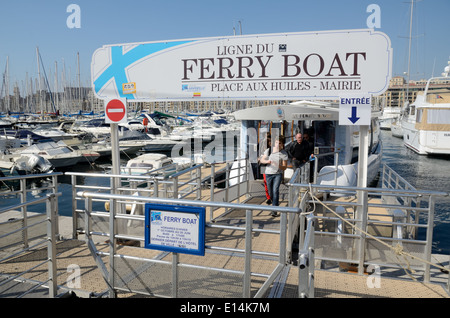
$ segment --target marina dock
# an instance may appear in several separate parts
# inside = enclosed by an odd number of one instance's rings
[[[142,6],[136,18],[122,14],[122,23],[110,23],[115,6],[104,6],[101,16],[91,6],[71,4],[67,9],[66,28],[81,29],[81,11],[96,19],[80,31],[87,37],[76,37],[64,44],[69,32],[47,43],[51,54],[43,59],[36,46],[37,80],[33,74],[19,85],[10,83],[9,56],[6,60],[0,102],[0,298],[171,299],[169,304],[158,308],[166,314],[170,311],[199,313],[197,306],[187,308],[190,302],[235,301],[234,312],[269,312],[268,305],[281,298],[282,310],[270,309],[284,314],[286,299],[296,299],[294,313],[305,308],[297,305],[306,298],[373,298],[450,299],[450,202],[448,161],[450,153],[450,60],[441,76],[415,82],[419,73],[410,70],[412,30],[415,0],[411,0],[408,71],[398,69],[398,47],[387,22],[381,27],[381,5],[344,7],[336,2],[325,6],[353,29],[339,29],[331,21],[329,30],[297,32],[292,24],[285,33],[245,34],[236,34],[195,38],[201,20],[192,32],[181,29],[176,39],[151,39],[152,33],[162,37],[176,25],[166,16],[192,19],[192,13],[208,6]],[[85,86],[77,52],[77,88],[71,83],[70,66],[58,72],[58,63],[47,72],[43,63],[55,53],[91,49],[87,36],[93,36],[97,44],[106,33],[109,41],[91,52],[89,87]],[[279,29],[279,21],[265,17],[266,6],[246,4],[240,11],[263,24],[262,30]],[[282,24],[298,21],[290,3],[272,8],[268,15],[280,17]],[[318,11],[312,4],[301,6],[310,25],[321,24],[323,3]],[[28,42],[16,27],[15,41],[3,46],[13,51]],[[449,21],[439,15],[443,4],[433,4],[431,21]],[[19,15],[29,22],[43,14],[19,9]],[[383,11],[398,19],[398,6],[383,3]],[[20,54],[12,53],[26,68],[25,45]],[[333,315],[351,309],[340,304],[332,307]],[[131,43],[122,37],[126,27],[134,31]],[[381,130],[401,139],[398,143],[387,141]],[[208,35],[219,24],[205,20]],[[442,47],[431,50],[439,64]],[[58,14],[56,10],[40,5],[46,13]],[[151,13],[155,33],[145,18]],[[189,303],[177,308],[175,299]],[[42,20],[61,23],[64,19],[54,18]],[[259,309],[243,306],[260,302]],[[220,9],[235,12],[235,5]],[[407,74],[406,79],[392,74]]]
[[[280,266],[280,258],[285,259],[280,250],[280,225],[283,221],[282,216],[272,217],[265,202],[263,183],[257,180],[249,183],[248,193],[237,198],[243,209],[236,209],[218,208],[211,214],[207,213],[207,226],[205,236],[206,252],[204,256],[173,253],[143,248],[142,229],[139,225],[129,226],[124,237],[131,238],[141,237],[139,240],[128,239],[114,247],[114,283],[115,297],[122,298],[149,297],[173,297],[173,263],[178,265],[175,296],[183,298],[243,298],[243,288],[246,283],[245,272],[247,267],[251,266],[249,297],[268,298],[299,298],[300,265],[296,255]],[[342,266],[332,266],[316,258],[314,272],[310,277],[313,281],[313,298],[450,298],[446,286],[449,275],[437,268],[432,268],[429,282],[424,282],[422,273],[412,274],[402,269],[384,269],[377,278],[366,273],[360,275],[354,270],[342,270]],[[101,235],[94,237],[94,233],[104,226],[99,224],[88,236],[82,231],[74,238],[72,217],[59,217],[59,239],[56,244],[56,253],[58,296],[66,298],[69,294],[84,298],[110,297],[109,279],[102,268],[109,269],[111,259],[109,253],[112,247],[107,236]],[[39,283],[48,280],[48,266],[45,262],[48,256],[46,247],[39,247],[5,260],[6,254],[12,255],[17,248],[7,249],[0,254],[0,270],[2,279],[0,283],[1,297],[29,297],[49,297],[47,284],[37,287]],[[252,210],[252,235],[251,242],[243,229],[249,216],[244,208],[260,206],[260,210]],[[448,256],[433,255],[433,261],[448,268],[449,262]],[[282,184],[282,207],[287,207],[289,194],[288,185]],[[199,201],[210,199],[211,190],[203,187]],[[191,202],[198,199],[199,192],[195,192],[183,199]],[[252,256],[249,260],[244,253],[251,244]],[[139,223],[138,218],[134,218],[132,223]],[[261,293],[262,287],[268,284],[267,288]],[[293,246],[294,251],[298,250],[299,246]]]

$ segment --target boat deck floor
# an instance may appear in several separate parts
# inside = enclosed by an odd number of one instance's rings
[[[315,298],[450,298],[442,284],[421,282],[409,279],[400,279],[381,275],[379,288],[370,288],[368,282],[369,276],[346,272],[316,269],[314,274]],[[136,292],[148,293],[154,296],[170,297],[172,285],[171,261],[173,257],[171,253],[130,246],[118,245],[117,254],[135,256],[136,260],[117,258],[115,275],[117,284],[124,288],[117,293],[118,298],[150,297]],[[80,297],[108,297],[108,286],[87,245],[83,240],[66,239],[57,243],[57,264],[59,292],[71,289]],[[197,298],[242,298],[243,282],[242,275],[232,272],[226,273],[190,267],[180,267],[179,274],[178,297]],[[0,262],[0,298],[16,297],[37,283],[48,280],[47,264],[36,266],[47,258],[47,249],[40,248]],[[215,268],[244,271],[244,257],[237,253],[224,253],[208,249],[204,256],[198,256],[179,254],[179,263],[198,265]],[[269,298],[298,298],[298,266],[288,265],[275,281],[264,297]],[[209,228],[206,233],[206,245],[213,243],[217,246],[242,249],[245,242],[244,234],[233,230]],[[277,253],[279,248],[278,236],[267,233],[256,233],[253,239],[252,245],[254,249]],[[271,274],[279,262],[274,256],[255,255],[252,259],[252,273]],[[268,211],[261,210],[259,214],[256,210],[253,217],[258,227],[271,228],[275,229],[280,221],[278,217],[272,217]],[[251,276],[251,296],[253,297],[264,283],[266,278],[259,276]],[[48,297],[48,290],[44,288],[37,288],[23,297]],[[245,212],[236,210],[229,213],[227,217],[235,221],[245,217]],[[109,252],[109,243],[104,239],[95,244],[98,251]],[[168,263],[146,263],[138,261],[141,257],[168,261]],[[264,196],[252,197],[249,203],[265,205]],[[28,268],[34,269],[5,284],[1,283],[5,280],[22,272]],[[108,269],[109,256],[102,256],[103,261]],[[130,287],[134,292],[126,291]],[[284,200],[281,205],[286,204]]]

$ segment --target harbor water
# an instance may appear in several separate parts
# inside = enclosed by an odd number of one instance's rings
[[[413,186],[419,190],[450,191],[450,169],[448,169],[450,158],[422,156],[415,153],[404,146],[402,139],[393,137],[390,131],[381,131],[381,136],[383,143],[383,162],[390,166]],[[433,245],[433,253],[450,255],[450,197],[438,197],[436,201],[435,212],[435,223]],[[71,196],[72,192],[71,180],[70,176],[60,176],[59,181],[58,190],[63,194],[59,199],[59,214],[63,216],[71,216],[72,206]],[[85,164],[76,166],[77,172],[93,172],[100,173],[110,171],[110,162],[100,162],[93,165]],[[107,178],[84,177],[83,183],[89,185],[105,186],[109,182]],[[0,196],[0,208],[19,202],[17,197]],[[39,183],[35,192],[29,194],[31,200],[33,195],[42,195],[39,190]],[[122,160],[124,165],[128,158],[122,156]],[[231,151],[235,153],[235,149],[225,149]],[[43,205],[41,211],[46,211]]]
[[[391,131],[381,130],[381,136],[383,143],[383,162],[393,169],[414,187],[419,190],[439,191],[450,192],[450,171],[449,167],[450,161],[450,157],[438,157],[419,155],[405,146],[402,139],[393,137]],[[439,197],[436,199],[435,212],[435,221],[433,245],[433,253],[450,255],[450,197]]]

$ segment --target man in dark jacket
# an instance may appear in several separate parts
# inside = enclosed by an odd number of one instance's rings
[[[287,147],[286,149],[289,156],[291,158],[294,171],[303,163],[307,162],[311,154],[310,147],[309,143],[305,140],[303,140],[302,135],[301,133],[297,133],[296,136],[296,141],[291,142]]]

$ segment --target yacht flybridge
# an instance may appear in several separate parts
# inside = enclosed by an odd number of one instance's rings
[[[285,137],[286,143],[295,142],[296,132],[309,133],[313,145],[316,164],[311,168],[315,170],[314,183],[325,185],[357,186],[359,137],[359,126],[353,126],[339,125],[339,107],[338,103],[324,102],[300,101],[283,105],[265,106],[241,110],[234,113],[236,120],[241,120],[240,146],[241,158],[248,157],[253,167],[255,179],[259,174],[257,164],[257,158],[260,153],[261,144],[268,132],[273,136],[281,134]],[[371,184],[377,177],[382,155],[382,146],[379,137],[380,130],[378,121],[379,113],[372,112],[371,124],[369,130],[369,152],[367,172],[367,183]],[[288,162],[288,168],[285,172],[285,178],[289,178],[293,173],[291,162]]]

